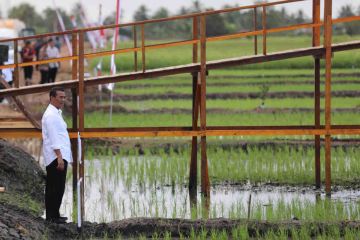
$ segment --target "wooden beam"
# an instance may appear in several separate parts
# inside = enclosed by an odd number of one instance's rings
[[[201,92],[200,103],[200,128],[202,131],[206,131],[206,70],[207,72],[206,65],[206,16],[201,16],[200,21],[200,38],[201,42],[200,49],[200,73],[201,89],[200,94]],[[201,190],[202,194],[206,197],[210,197],[210,184],[208,172],[208,164],[206,150],[207,149],[206,142],[206,136],[201,136]]]
[[[10,40],[22,40],[22,41],[30,39],[41,38],[46,38],[52,36],[58,36],[67,34],[78,33],[81,31],[85,32],[90,31],[102,30],[103,29],[118,28],[131,26],[135,26],[150,23],[154,23],[184,19],[203,16],[232,12],[247,9],[252,9],[256,7],[273,6],[280,5],[289,3],[302,2],[306,0],[282,0],[284,1],[267,2],[256,4],[238,7],[219,10],[214,10],[197,13],[195,13],[184,15],[165,18],[155,19],[148,20],[128,23],[120,24],[114,24],[103,26],[85,28],[79,29],[69,30],[61,32],[41,34],[32,36],[22,37],[10,39],[4,39],[0,40],[0,42],[6,42]]]
[[[360,16],[351,16],[349,17],[345,17],[341,18],[333,19],[333,24],[343,23],[347,22],[360,21]]]
[[[136,26],[133,26],[133,47],[137,49],[137,31]],[[137,51],[134,51],[134,72],[137,72],[138,70],[138,56]]]
[[[326,134],[325,139],[325,185],[326,183],[325,189],[327,194],[331,194],[331,137],[330,133],[331,125],[331,75],[332,53],[332,46],[331,48],[332,40],[332,0],[325,0],[324,21],[325,24],[324,29],[324,37],[325,57],[326,55],[325,62],[325,77],[326,75],[325,84],[325,128],[328,133]]]
[[[321,110],[320,101],[320,59],[315,57],[314,62],[314,76],[315,74],[314,85],[315,90],[314,95],[314,104],[315,112],[314,110],[315,120],[315,128],[319,129],[320,127],[320,114]],[[320,188],[321,184],[321,170],[320,155],[321,151],[320,140],[320,135],[315,135],[315,184],[317,188]]]
[[[266,55],[262,55],[247,57],[242,57],[223,60],[216,60],[207,62],[207,69],[210,70],[219,69],[223,68],[243,65],[254,64],[264,62],[276,61],[281,60],[300,57],[320,55],[325,51],[322,47],[312,47],[310,48],[305,48],[294,50],[277,52],[275,53],[270,53]]]
[[[267,24],[266,17],[266,6],[263,6],[262,16],[262,20],[263,34],[263,55],[266,55],[267,53],[266,38],[267,40],[267,31],[266,22]]]
[[[84,118],[84,109],[85,99],[84,92],[85,88],[84,81],[84,32],[80,31],[79,34],[79,65],[78,74],[79,82],[78,80],[79,98],[79,108],[78,112],[79,116],[79,130],[81,134],[81,138],[82,138],[82,131],[83,133],[85,127]],[[85,184],[84,171],[84,164],[85,166],[84,159],[85,161],[84,154],[83,155],[85,146],[84,141],[85,140],[81,139],[81,150],[82,150],[81,159],[79,159],[79,177],[82,178],[80,188],[81,202],[80,200],[81,208],[81,216],[83,220],[85,216],[84,197],[84,188]]]
[[[78,142],[77,138],[72,138],[71,141],[71,145],[73,161],[72,168],[73,180],[72,184],[73,196],[73,209],[77,209],[77,191],[78,171]],[[72,95],[72,131],[77,132],[78,132],[78,88],[73,88],[71,89]],[[72,54],[78,56],[78,34],[73,32],[72,37]],[[72,79],[77,79],[78,77],[78,59],[72,61]],[[77,211],[74,212],[76,212],[75,216],[77,216]]]
[[[32,129],[34,126],[28,121],[25,120],[25,119],[22,121],[17,121],[1,120],[0,123],[0,128],[4,129],[5,128],[10,128],[14,129],[23,128],[27,128]]]
[[[14,96],[11,97],[11,98],[14,102],[18,108],[32,125],[33,126],[38,129],[41,129],[41,125],[40,124],[32,115],[26,108],[23,103],[18,97]],[[0,85],[1,85],[6,89],[10,89],[11,87],[0,75]]]
[[[312,126],[256,126],[258,127],[252,126],[207,126],[207,131],[198,130],[194,131],[191,126],[189,127],[154,127],[120,128],[102,128],[96,129],[86,128],[81,137],[84,138],[101,138],[124,137],[180,137],[203,136],[282,136],[291,135],[306,136],[325,135],[328,133],[332,135],[360,135],[360,125],[345,125],[339,126],[333,125],[328,132],[323,125],[319,130]],[[27,129],[22,128],[12,129],[0,129],[1,138],[41,138],[41,131],[33,128]],[[72,131],[69,128],[69,134],[70,138],[77,138],[77,132]]]
[[[145,51],[146,53],[145,44],[145,29],[144,29],[145,27],[143,23],[141,26],[141,42],[142,46],[141,44],[142,61],[142,72],[145,73],[146,69],[146,58]]]
[[[256,32],[257,30],[257,9],[258,8],[254,7],[253,18],[253,28],[254,30],[252,31]],[[254,55],[257,55],[258,53],[258,38],[256,34],[254,37]]]
[[[319,56],[315,56],[314,61],[314,112],[315,116],[314,123],[315,121],[315,126],[318,130],[320,127],[320,113],[321,109],[320,102],[320,60]],[[321,188],[321,162],[320,160],[321,154],[320,135],[315,135],[315,184],[316,188]],[[313,24],[316,24],[320,23],[320,0],[313,0]],[[320,27],[313,27],[313,47],[316,47],[320,45]]]
[[[15,88],[19,88],[20,86],[20,80],[19,71],[19,67],[18,50],[18,41],[16,40],[14,40],[14,65],[15,63],[14,70],[14,86]]]
[[[207,70],[211,70],[235,66],[259,63],[262,62],[274,61],[300,57],[322,55],[325,51],[323,47],[313,47],[309,48],[305,48],[288,51],[277,52],[269,54],[266,56],[251,56],[221,60],[211,61],[207,61]],[[140,80],[148,78],[152,78],[185,73],[200,72],[200,63],[192,64],[181,65],[179,66],[148,70],[144,73],[140,72],[125,73],[112,76],[106,76],[90,78],[85,79],[84,83],[86,86],[90,86],[102,84],[114,83],[127,81]],[[78,86],[78,80],[70,80],[59,82],[39,85],[24,87],[17,89],[6,89],[0,91],[0,97],[14,95],[16,96],[44,92],[49,91],[52,87],[59,86],[66,88],[73,88]],[[360,41],[353,41],[351,42],[337,44],[333,44],[333,52],[357,49],[360,49]]]
[[[193,200],[192,202],[196,203],[195,198],[196,200],[197,184],[197,148],[198,150],[197,141],[197,137],[192,135],[191,157],[190,161],[189,178],[189,193]],[[192,75],[192,129],[197,131],[198,122],[198,118],[199,106],[198,102],[200,89],[198,86],[198,72],[194,72]],[[198,41],[198,18],[194,16],[193,21],[193,39]],[[194,44],[193,42],[192,60],[193,63],[197,63],[198,59],[198,46],[197,41]]]
[[[313,13],[313,25],[317,25],[317,24],[321,23],[320,12],[320,0],[313,0],[313,7],[312,5]],[[313,27],[313,40],[312,38],[313,43],[313,47],[321,46],[320,45],[320,34],[321,34],[320,30],[320,26],[315,26],[317,27]]]

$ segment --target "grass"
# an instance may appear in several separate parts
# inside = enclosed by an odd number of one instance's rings
[[[314,114],[307,112],[294,112],[292,113],[281,113],[259,114],[250,113],[248,114],[213,114],[209,113],[207,116],[207,126],[251,126],[272,125],[276,126],[285,125],[314,125]],[[191,114],[172,114],[168,113],[162,114],[130,114],[114,113],[112,117],[112,127],[143,127],[180,126],[191,126]],[[109,116],[107,112],[93,112],[85,115],[85,127],[109,127]],[[356,124],[359,115],[358,113],[344,112],[332,113],[332,124],[336,125],[349,124]],[[324,117],[321,118],[321,123],[324,124]],[[68,125],[71,121],[71,119],[67,118]]]
[[[130,89],[122,87],[121,86],[115,89],[115,93],[120,94],[134,95],[153,94],[157,94],[159,95],[169,93],[188,94],[192,94],[192,88],[189,83],[189,86],[180,86],[175,87],[170,84],[168,86],[152,87],[136,88]],[[256,93],[260,91],[259,89],[261,85],[256,86],[252,85],[244,86],[238,86],[210,86],[206,89],[208,94],[219,93]],[[294,85],[274,84],[269,84],[270,87],[269,92],[286,92],[290,91],[299,92],[305,91],[310,92],[314,92],[314,84],[298,84]],[[349,84],[340,83],[332,85],[332,91],[348,91],[353,90],[359,87],[359,84]],[[321,91],[324,91],[325,86],[323,84],[321,87]]]
[[[43,207],[41,203],[35,200],[30,196],[26,194],[20,194],[13,192],[5,192],[0,194],[0,204],[7,204],[26,211],[26,212],[30,213],[35,216],[37,216],[42,215],[43,211]]]
[[[246,150],[236,149],[224,149],[212,145],[208,147],[209,174],[213,184],[227,182],[242,183],[248,181],[254,184],[271,182],[274,183],[298,185],[310,185],[314,183],[314,149],[295,149],[289,146],[273,149],[269,147],[261,149],[248,147]],[[89,151],[87,157],[91,159],[103,159],[101,173],[96,170],[94,162],[90,161],[90,169],[88,170],[91,175],[96,174],[95,177],[102,175],[109,177],[113,176],[120,179],[130,188],[134,183],[148,188],[152,188],[161,185],[180,185],[187,184],[189,159],[191,154],[189,148],[185,148],[182,152],[176,152],[173,148],[168,154],[160,148],[156,153],[149,149],[144,149],[144,155],[139,156],[136,149],[125,149],[109,159],[107,156],[110,154],[107,150],[100,155],[95,155],[94,151]],[[360,168],[360,163],[356,160],[360,152],[357,148],[353,147],[345,150],[338,148],[332,150],[332,180],[334,184],[341,185],[346,185],[359,180]],[[322,162],[322,170],[324,170],[324,162]],[[323,179],[325,173],[321,172]],[[322,149],[322,157],[324,153]]]
[[[151,69],[175,65],[179,65],[191,63],[192,57],[192,45],[187,46],[181,46],[162,49],[150,50],[146,51],[146,68]],[[207,60],[212,60],[253,55],[253,38],[241,38],[243,39],[230,40],[215,42],[207,42]],[[268,35],[268,53],[272,52],[288,50],[296,48],[311,47],[311,36],[283,37]],[[246,68],[251,69],[279,69],[286,68],[288,69],[313,68],[313,61],[311,57],[304,57],[302,58],[290,59],[286,60],[252,65],[247,65]],[[341,53],[336,53],[333,63],[333,66],[337,68],[358,68],[360,65],[360,54],[355,51],[348,51]],[[126,53],[116,56],[116,64],[119,72],[134,70],[134,53]],[[357,40],[357,36],[350,37],[348,36],[335,36],[333,42],[343,42]],[[110,57],[106,57],[103,61],[104,71],[109,71]],[[118,43],[119,48],[125,48],[132,47],[132,41]],[[138,55],[139,68],[141,68],[141,52]],[[98,60],[94,60],[91,64],[92,69],[96,66]],[[160,41],[150,41],[145,44],[150,45],[158,43]],[[261,36],[258,41],[262,43]],[[261,46],[258,51],[261,52]],[[324,66],[323,60],[321,65]]]

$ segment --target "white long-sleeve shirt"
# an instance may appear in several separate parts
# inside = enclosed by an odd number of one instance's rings
[[[49,59],[55,58],[59,58],[60,56],[60,54],[58,48],[54,46],[55,47],[52,47],[49,45],[46,50],[47,55]],[[58,68],[59,66],[58,62],[51,62],[50,64],[49,62],[49,67],[52,68]]]
[[[8,82],[13,81],[13,76],[12,71],[15,69],[11,68],[6,68],[8,69],[3,69],[2,72],[3,76],[5,81]],[[11,64],[13,64],[13,60],[11,58],[11,60],[9,59],[8,61],[4,63],[4,65]]]
[[[51,104],[49,104],[46,110],[43,115],[42,120],[42,126],[43,148],[43,153],[45,165],[48,166],[51,162],[57,158],[54,150],[59,149],[62,155],[62,158],[68,162],[68,163],[72,162],[72,158],[70,140],[69,135],[67,129],[67,125],[63,119],[61,113],[61,111]]]

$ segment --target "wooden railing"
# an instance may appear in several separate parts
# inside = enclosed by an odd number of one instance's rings
[[[81,29],[6,40],[0,40],[0,43],[14,41],[15,52],[17,52],[19,41],[67,34],[72,36],[72,55],[64,57],[27,63],[20,63],[15,53],[14,64],[0,66],[0,69],[15,68],[15,83],[14,88],[0,91],[0,96],[14,96],[46,91],[55,86],[63,86],[72,89],[73,113],[72,111],[73,124],[70,133],[72,140],[73,152],[77,152],[77,143],[76,139],[79,131],[82,138],[137,136],[143,137],[172,136],[192,137],[192,151],[191,155],[189,189],[194,190],[197,184],[197,137],[201,137],[201,189],[205,196],[210,194],[206,149],[206,136],[251,135],[268,135],[272,136],[287,135],[310,135],[315,136],[315,166],[316,186],[320,187],[320,135],[325,135],[325,166],[326,192],[331,193],[331,171],[330,167],[331,153],[331,135],[360,134],[360,125],[331,125],[331,64],[333,52],[360,48],[360,41],[351,44],[337,45],[332,45],[332,24],[360,21],[360,16],[332,19],[332,0],[325,0],[324,15],[324,22],[320,18],[320,0],[313,0],[313,22],[275,28],[267,28],[266,11],[268,7],[291,3],[302,2],[306,0],[288,0],[227,9],[197,13],[161,19],[157,19],[138,22]],[[302,126],[207,126],[206,117],[206,78],[207,70],[227,66],[237,65],[247,63],[257,63],[261,61],[269,61],[302,56],[314,56],[314,125]],[[170,75],[180,73],[192,73],[193,93],[193,104],[192,125],[188,127],[147,127],[125,128],[85,128],[84,117],[85,87],[90,85],[141,79],[149,77]],[[50,84],[24,87],[19,87],[19,67],[72,60],[72,80]],[[84,36],[86,32],[120,27],[132,27],[133,35],[133,47],[93,53],[86,53],[84,49]],[[253,11],[253,30],[226,35],[210,37],[206,36],[206,17],[215,14],[222,14],[246,9]],[[84,60],[114,54],[130,53],[134,53],[134,72],[109,76],[84,79]],[[146,24],[179,20],[182,19],[192,19],[192,39],[152,45],[146,45],[145,28]],[[238,38],[254,36],[254,55],[243,59],[228,60],[224,59],[215,62],[207,61],[206,53],[206,43]],[[184,45],[192,45],[192,62],[186,65],[163,69],[148,69],[146,65],[146,52],[151,49],[160,49]],[[306,49],[297,49],[288,52],[276,53],[268,53],[267,38],[268,34],[307,28],[313,28],[313,44]],[[320,126],[320,58],[324,58],[326,78],[325,91],[325,126]],[[41,137],[40,131],[32,129],[0,129],[2,137]],[[260,8],[262,12],[262,29],[257,29],[257,15]],[[76,189],[77,171],[77,159],[75,153],[74,158],[74,189]],[[84,178],[84,158],[79,166],[79,176]],[[262,36],[262,54],[259,56],[258,41],[257,36]],[[142,65],[140,71],[137,63],[139,51],[142,55],[141,59]],[[321,47],[321,38],[320,27],[324,28],[324,43]],[[138,43],[137,26],[141,29],[141,43]],[[82,197],[83,193],[83,180],[82,185]]]
[[[145,52],[148,50],[195,44],[201,41],[198,39],[187,40],[151,45],[146,45],[144,31],[146,24],[178,20],[192,18],[194,22],[202,16],[207,16],[215,14],[222,14],[241,10],[252,9],[254,10],[253,20],[254,22],[254,31],[250,31],[212,37],[206,37],[206,42],[220,41],[239,38],[243,37],[254,36],[254,52],[256,56],[258,50],[257,45],[257,36],[262,34],[263,40],[263,54],[267,55],[267,34],[276,33],[301,29],[312,28],[316,28],[324,26],[324,22],[298,24],[296,25],[267,29],[266,26],[267,22],[266,17],[266,7],[289,3],[307,1],[305,0],[289,0],[285,1],[281,1],[227,9],[191,14],[160,19],[156,19],[130,23],[97,27],[78,29],[61,32],[44,34],[33,36],[9,39],[4,39],[0,40],[0,44],[3,42],[14,42],[14,51],[17,52],[19,41],[58,36],[63,35],[71,35],[76,38],[81,32],[85,33],[89,31],[103,30],[112,28],[133,27],[132,29],[134,38],[134,47],[132,48],[117,49],[113,51],[101,51],[94,53],[84,53],[84,58],[88,59],[116,54],[133,52],[134,53],[141,52],[143,57],[142,60],[142,65],[146,66]],[[18,62],[17,56],[15,56],[14,64],[0,65],[0,69],[15,68],[15,72],[18,72],[18,68],[27,66],[74,60],[78,60],[79,56],[75,54],[71,56],[23,63]],[[360,20],[360,16],[351,16],[332,20],[333,24],[356,21]],[[256,29],[257,23],[257,9],[262,8],[262,23],[263,29],[259,30]],[[136,26],[141,26],[141,46],[137,47],[137,37]],[[134,71],[137,71],[137,64],[134,64]],[[141,70],[146,71],[146,68]]]

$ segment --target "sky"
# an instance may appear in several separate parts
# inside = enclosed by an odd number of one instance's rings
[[[0,0],[0,7],[3,17],[8,9],[21,3],[28,3],[34,6],[38,12],[40,12],[47,7],[53,7],[53,1],[58,7],[62,8],[69,13],[76,2],[81,2],[85,7],[89,20],[95,21],[98,19],[99,11],[99,5],[102,5],[103,16],[107,16],[114,12],[116,7],[116,0],[40,0]],[[192,5],[193,0],[120,0],[120,7],[122,11],[122,22],[131,22],[134,11],[139,8],[140,5],[146,5],[150,12],[150,14],[154,12],[161,7],[165,7],[173,14],[177,13],[182,6],[188,7]],[[243,6],[249,5],[254,3],[254,0],[200,0],[204,7],[217,9],[221,9],[223,5],[227,4]],[[301,9],[309,16],[311,16],[312,2],[311,0],[307,0],[300,3],[283,4],[284,7],[291,12],[295,12]],[[333,0],[333,15],[337,16],[338,12],[343,5],[350,4],[354,7],[360,6],[360,0]],[[269,0],[269,2],[273,2],[277,0]],[[321,0],[323,6],[323,0]]]

